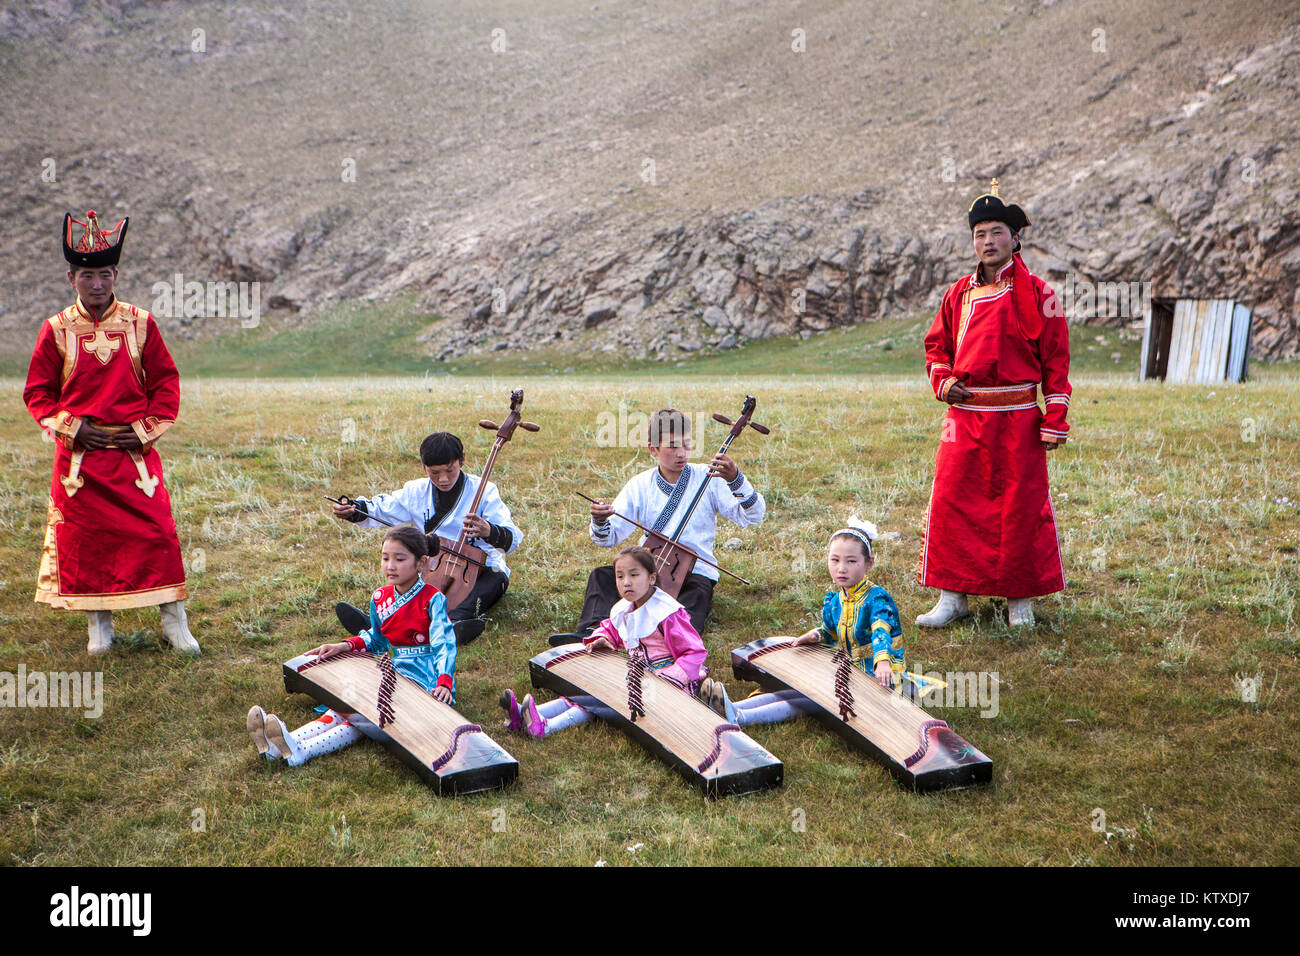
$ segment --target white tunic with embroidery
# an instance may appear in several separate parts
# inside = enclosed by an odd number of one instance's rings
[[[436,533],[442,537],[456,540],[462,532],[463,524],[480,483],[481,477],[462,472],[465,479],[456,503],[436,525],[430,524],[435,512],[436,487],[428,477],[410,481],[391,495],[381,494],[355,500],[365,502],[367,513],[400,524],[409,522],[427,533]],[[504,527],[509,530],[512,539],[507,552],[496,548],[479,538],[471,542],[485,552],[488,566],[509,576],[510,570],[504,560],[504,554],[515,551],[523,537],[523,532],[513,523],[510,510],[502,500],[494,482],[488,481],[477,513],[491,524]],[[369,518],[357,524],[363,527],[382,527],[381,523]]]
[[[634,477],[623,488],[612,503],[615,511],[669,537],[676,535],[678,541],[708,561],[716,562],[713,550],[719,515],[741,526],[760,524],[765,516],[765,501],[741,472],[730,484],[717,477],[708,477],[709,467],[704,464],[688,464],[675,485],[669,484],[655,467]],[[605,523],[591,522],[590,533],[593,541],[603,547],[615,547],[637,530],[633,524],[618,517],[612,517]],[[707,481],[708,485],[688,525],[680,534],[676,533],[690,503],[702,483]],[[715,568],[703,562],[697,562],[692,572],[715,581],[720,575]]]

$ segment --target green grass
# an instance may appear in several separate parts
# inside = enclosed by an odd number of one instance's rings
[[[741,375],[743,362],[702,376],[541,376],[500,365],[491,379],[362,378],[262,381],[186,378],[182,420],[160,446],[190,574],[192,625],[206,653],[190,661],[160,647],[156,610],[119,613],[120,648],[93,663],[85,654],[85,616],[32,605],[50,474],[50,450],[21,408],[21,382],[1,381],[0,672],[103,669],[106,701],[100,720],[57,709],[0,710],[0,862],[22,864],[661,863],[794,864],[1297,864],[1300,797],[1295,741],[1300,726],[1300,573],[1295,498],[1300,378],[1272,369],[1264,381],[1211,389],[1138,384],[1127,374],[1075,374],[1074,442],[1049,460],[1070,590],[1037,603],[1039,625],[1028,634],[1008,631],[997,601],[977,600],[975,619],[943,632],[920,631],[910,623],[934,598],[913,579],[942,409],[927,392],[913,352],[906,375],[823,376],[830,349],[874,343],[867,330],[813,337],[789,350],[818,375]],[[721,528],[721,561],[754,585],[720,584],[706,646],[724,677],[730,648],[760,636],[806,628],[825,588],[821,554],[827,535],[854,510],[900,538],[882,544],[874,579],[891,590],[903,614],[907,655],[929,671],[998,671],[1000,714],[987,720],[967,708],[934,711],[995,761],[995,783],[982,789],[920,797],[902,791],[881,767],[808,721],[754,728],[752,736],[786,762],[781,790],[711,803],[614,729],[595,723],[540,742],[505,734],[495,700],[503,687],[527,690],[527,662],[551,631],[576,619],[587,569],[607,556],[585,538],[586,514],[574,490],[609,496],[648,461],[636,447],[596,447],[602,412],[677,407],[734,415],[747,391],[773,434],[740,438],[732,452],[768,499],[768,520],[756,529]],[[516,433],[495,474],[527,538],[511,562],[516,575],[486,634],[459,656],[460,711],[489,728],[521,762],[521,780],[505,792],[438,799],[395,759],[367,741],[293,771],[257,758],[242,724],[253,702],[297,725],[310,717],[311,701],[282,692],[279,662],[339,632],[330,609],[336,600],[362,601],[377,579],[377,536],[328,519],[321,495],[393,489],[416,474],[414,450],[427,431],[449,427],[465,437],[471,467],[480,468],[491,438],[473,422],[503,414],[509,388],[522,386],[539,434]],[[1244,703],[1233,678],[1261,674],[1258,702]],[[713,425],[699,446],[715,447],[723,431]],[[1106,833],[1092,829],[1096,809],[1106,813]],[[1243,419],[1253,420],[1255,441],[1243,441]],[[752,688],[728,679],[733,696]]]
[[[232,329],[224,334],[188,341],[172,335],[168,343],[187,376],[286,379],[370,375],[474,376],[518,373],[630,374],[653,379],[686,375],[712,378],[721,375],[803,376],[825,374],[828,369],[853,369],[861,374],[914,375],[923,367],[923,337],[933,316],[878,320],[812,334],[806,339],[790,335],[757,341],[732,350],[680,353],[672,361],[648,362],[591,350],[581,339],[577,346],[475,354],[439,362],[428,356],[424,338],[445,319],[417,312],[413,297],[405,296],[383,303],[348,302],[327,308],[308,325],[286,325],[283,318],[265,317],[256,329]],[[1076,373],[1118,371],[1136,376],[1141,344],[1134,332],[1076,326],[1072,330],[1073,367]],[[0,354],[0,376],[25,376],[29,353]]]
[[[825,374],[828,368],[860,370],[862,374],[912,375],[923,362],[923,338],[931,318],[888,319],[817,333],[805,338],[789,336],[757,341],[736,349],[687,354],[671,361],[648,362],[573,346],[475,354],[439,362],[429,357],[421,339],[443,319],[418,313],[410,296],[383,303],[347,303],[328,309],[312,326],[277,330],[272,322],[254,330],[242,330],[202,342],[177,344],[177,359],[191,376],[293,378],[321,376],[410,374],[472,376],[555,372],[580,375],[621,373],[653,378],[685,375],[706,377],[746,374],[769,376]],[[1110,329],[1075,328],[1075,371],[1136,370],[1141,342],[1132,334]]]
[[[197,343],[177,344],[177,359],[188,375],[201,376],[247,375],[251,377],[288,378],[366,374],[420,375],[431,365],[418,339],[440,320],[414,311],[412,299],[405,298],[396,303],[379,305],[351,302],[332,307],[308,325],[286,328],[267,318],[257,329],[241,329]]]

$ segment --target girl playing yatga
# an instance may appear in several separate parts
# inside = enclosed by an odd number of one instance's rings
[[[431,540],[436,551],[436,541],[410,526],[391,529],[382,540],[381,569],[388,583],[372,593],[369,629],[343,642],[323,645],[306,653],[326,659],[351,650],[381,653],[392,650],[395,670],[414,681],[443,703],[452,704],[455,699],[456,638],[448,617],[444,595],[419,577],[428,562]],[[257,705],[248,712],[247,728],[259,752],[271,759],[284,758],[295,767],[314,757],[346,747],[363,735],[347,721],[349,716],[328,709],[322,717],[290,733],[278,716],[268,715]]]
[[[902,678],[904,663],[901,627],[896,603],[884,588],[872,585],[867,576],[874,563],[871,543],[877,535],[874,525],[853,517],[849,519],[848,526],[834,533],[828,544],[827,566],[834,588],[825,595],[821,625],[793,639],[795,644],[818,644],[845,649],[860,667],[873,674],[882,687],[889,688]],[[722,681],[704,680],[700,695],[715,711],[738,725],[781,721],[816,710],[812,702],[794,690],[758,694],[734,703],[729,700]]]
[[[588,653],[607,653],[611,651],[644,652],[650,668],[691,695],[696,691],[707,651],[685,608],[673,598],[658,588],[653,556],[641,547],[630,547],[620,552],[614,563],[615,582],[621,599],[612,606],[609,617],[601,622],[583,641]],[[499,701],[510,717],[506,725],[511,730],[526,730],[532,737],[539,738],[588,721],[593,713],[565,697],[537,706],[530,693],[518,702],[512,690],[506,689]]]

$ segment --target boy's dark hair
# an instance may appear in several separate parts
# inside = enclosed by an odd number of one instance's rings
[[[420,448],[420,459],[425,466],[430,467],[448,464],[453,461],[464,461],[464,453],[463,446],[459,438],[449,432],[440,432],[428,435],[422,442]]]
[[[673,408],[656,411],[650,418],[648,432],[648,444],[657,448],[662,444],[663,440],[674,436],[683,438],[690,437],[690,420],[683,412]]]
[[[637,561],[649,574],[658,576],[654,556],[645,548],[637,546],[623,548],[615,558],[615,562],[624,557],[630,557]]]
[[[425,556],[436,556],[440,549],[440,542],[436,535],[427,535],[412,526],[403,526],[390,529],[384,536],[384,541],[395,540],[413,554],[417,560]]]

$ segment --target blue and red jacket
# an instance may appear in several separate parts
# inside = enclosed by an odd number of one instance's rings
[[[397,594],[393,585],[386,585],[373,592],[370,608],[371,625],[368,630],[347,640],[354,649],[383,654],[391,648],[395,669],[430,692],[437,686],[445,687],[455,695],[454,674],[457,648],[455,634],[447,613],[445,596],[436,588],[420,579],[405,594]]]

